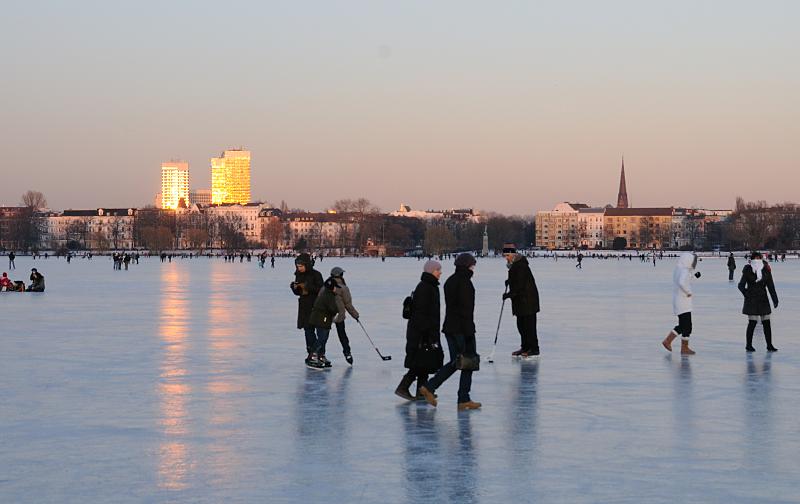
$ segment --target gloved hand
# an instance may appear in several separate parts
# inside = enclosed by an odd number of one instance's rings
[[[696,277],[694,278],[699,278],[701,277],[701,273],[700,272],[696,272],[694,276]]]
[[[510,293],[504,293],[502,297],[503,300],[506,300],[510,298],[511,297]]]
[[[779,302],[776,300],[774,303],[774,308],[777,309],[778,307]]]

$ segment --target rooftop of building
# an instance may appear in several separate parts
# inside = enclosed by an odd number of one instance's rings
[[[606,208],[606,216],[673,216],[673,207],[668,207],[666,208]]]

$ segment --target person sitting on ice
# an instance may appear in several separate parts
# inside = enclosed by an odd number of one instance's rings
[[[7,272],[3,272],[1,277],[0,278],[0,290],[5,291],[9,291],[13,290],[14,286],[13,282],[8,278]]]
[[[30,276],[31,283],[27,289],[28,291],[33,292],[44,292],[45,288],[45,283],[44,276],[34,267]]]

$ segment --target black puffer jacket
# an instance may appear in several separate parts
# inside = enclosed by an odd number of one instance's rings
[[[298,314],[297,325],[298,329],[303,329],[310,326],[309,321],[314,304],[318,294],[323,285],[323,278],[320,272],[314,270],[311,258],[309,254],[303,253],[298,256],[296,262],[305,265],[306,271],[303,273],[296,272],[294,281],[291,287],[294,294],[298,296]]]
[[[411,369],[417,367],[416,357],[420,343],[435,343],[441,346],[440,329],[440,303],[439,280],[433,275],[429,273],[423,273],[420,281],[414,291],[413,296],[414,301],[412,315],[407,325],[406,340],[406,355],[404,364],[406,368]]]
[[[512,312],[514,316],[530,316],[540,312],[540,303],[538,290],[527,259],[520,255],[512,263],[509,269],[508,276],[508,292],[507,297],[511,299],[512,303]]]
[[[444,284],[444,290],[446,305],[445,319],[442,331],[447,334],[455,335],[460,334],[466,336],[471,336],[475,334],[474,314],[475,298],[475,290],[471,280],[473,273],[470,269],[462,266],[457,266],[455,271]]]
[[[340,310],[336,298],[339,296],[331,289],[326,287],[322,289],[314,303],[312,311],[309,320],[309,325],[318,328],[330,329],[336,316],[344,314],[344,308]]]
[[[750,315],[761,316],[770,314],[772,310],[767,295],[768,291],[774,305],[778,305],[778,299],[770,267],[766,262],[762,271],[762,277],[761,281],[757,281],[757,276],[750,265],[746,265],[742,271],[742,278],[737,286],[744,296],[744,303],[742,313],[746,315]]]

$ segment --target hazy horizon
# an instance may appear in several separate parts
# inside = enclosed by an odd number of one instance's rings
[[[252,151],[252,197],[318,211],[340,198],[367,197],[384,210],[393,211],[402,202],[419,209],[465,207],[528,215],[566,200],[600,206],[616,202],[620,159],[624,154],[630,205],[733,208],[736,196],[772,202],[799,201],[800,67],[796,61],[800,2],[672,2],[659,5],[632,1],[582,2],[537,5],[527,2],[396,2],[218,3],[205,1],[123,4],[94,1],[13,3],[4,12],[0,146],[4,153],[0,204],[14,205],[28,188],[43,191],[53,209],[151,205],[160,186],[160,164],[173,158],[189,161],[192,188],[210,187],[210,159],[231,146]]]

